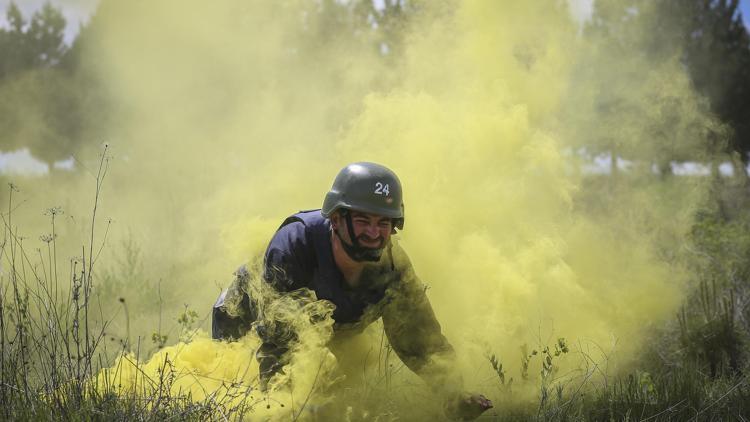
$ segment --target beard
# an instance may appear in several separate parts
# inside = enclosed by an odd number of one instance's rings
[[[381,237],[373,239],[363,235],[357,236],[354,244],[351,244],[345,240],[338,230],[332,230],[339,239],[342,247],[347,255],[353,260],[359,262],[378,262],[385,247],[385,239]],[[369,247],[361,244],[361,240],[378,240],[378,244],[377,247]]]

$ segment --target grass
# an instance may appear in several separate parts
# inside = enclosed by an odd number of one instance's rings
[[[169,388],[170,378],[166,376],[160,378],[149,396],[119,396],[115,385],[95,385],[95,376],[103,368],[109,368],[113,363],[113,357],[134,347],[126,337],[113,351],[107,344],[109,321],[105,318],[101,303],[93,293],[95,288],[95,265],[105,242],[94,243],[97,224],[97,207],[108,164],[105,148],[96,176],[96,189],[91,216],[90,243],[81,248],[81,255],[69,260],[67,268],[62,268],[57,257],[56,219],[63,211],[59,208],[49,209],[50,233],[40,238],[46,250],[29,251],[13,220],[15,210],[14,195],[19,191],[13,184],[9,185],[7,213],[2,213],[3,235],[0,245],[0,257],[2,264],[2,283],[0,287],[0,420],[161,420],[165,419],[194,420],[212,419],[219,415],[222,403],[211,400],[196,402],[186,395],[173,395]],[[242,415],[245,410],[240,406],[230,410]]]
[[[97,220],[97,209],[108,166],[105,149],[98,168],[88,241],[77,256],[62,264],[59,259],[57,225],[63,209],[48,208],[49,232],[41,237],[43,248],[30,251],[14,222],[16,187],[9,185],[7,212],[2,213],[3,234],[0,243],[0,419],[7,420],[202,420],[254,419],[256,409],[270,405],[258,397],[256,385],[228,385],[200,400],[173,388],[176,374],[168,356],[156,377],[151,376],[146,392],[124,392],[116,385],[94,381],[102,368],[112,368],[124,352],[135,351],[131,359],[140,360],[141,341],[133,342],[128,325],[117,337],[103,310],[114,305],[100,302],[97,288],[113,298],[123,286],[136,285],[142,292],[146,274],[132,239],[124,244],[118,280],[116,271],[96,271],[103,245],[110,226]],[[595,421],[687,421],[750,420],[750,384],[748,380],[748,353],[750,250],[749,214],[738,211],[748,203],[735,194],[721,197],[697,214],[692,240],[697,288],[670,326],[661,328],[630,373],[605,375],[590,368],[570,377],[558,377],[556,363],[577,353],[562,338],[550,346],[526,350],[519,371],[522,376],[514,381],[505,373],[510,369],[489,353],[486,367],[497,375],[498,404],[482,420]],[[403,370],[385,343],[377,355],[386,357],[379,373],[355,387],[338,393],[338,402],[328,409],[305,401],[306,408],[292,410],[290,420],[346,416],[353,420],[406,420],[440,417],[439,406],[414,403],[432,398],[418,396],[420,389],[402,390],[392,382],[393,373]],[[201,320],[198,313],[185,306],[177,323],[185,333]],[[513,390],[524,383],[538,389],[536,400],[514,399]],[[159,329],[151,336],[152,350],[166,346],[168,339],[159,322]],[[130,302],[119,296],[118,302],[127,322]],[[531,366],[541,368],[537,376],[529,376]]]

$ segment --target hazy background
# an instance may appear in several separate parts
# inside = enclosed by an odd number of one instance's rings
[[[575,353],[554,363],[561,378],[579,380],[588,375],[587,364],[606,368],[607,374],[626,373],[656,355],[680,355],[690,337],[679,338],[675,314],[706,323],[727,319],[691,305],[692,292],[711,281],[738,302],[737,325],[746,330],[747,269],[744,234],[750,118],[747,31],[728,1],[701,8],[702,2],[624,0],[569,4],[544,1],[379,3],[292,0],[272,2],[112,1],[61,4],[69,17],[96,13],[73,39],[56,8],[47,6],[30,25],[3,31],[3,64],[0,82],[0,151],[27,150],[50,170],[2,175],[19,190],[0,199],[7,227],[20,232],[36,266],[71,271],[83,244],[102,250],[96,269],[96,292],[111,339],[143,338],[144,356],[176,342],[186,349],[186,368],[204,360],[229,374],[248,362],[241,353],[222,360],[225,347],[207,342],[205,333],[186,346],[178,334],[186,325],[208,329],[210,306],[237,266],[257,258],[284,217],[299,210],[318,208],[337,171],[351,161],[378,161],[394,169],[404,184],[407,223],[399,239],[428,287],[428,295],[446,334],[457,350],[468,388],[504,395],[488,356],[495,355],[517,382],[518,398],[534,398],[545,379],[541,356],[524,369],[524,356],[565,339]],[[375,324],[350,350],[355,369],[378,364],[367,357],[381,346],[381,325]],[[43,254],[51,228],[50,207],[64,210],[56,224],[58,263]],[[700,353],[706,362],[725,353],[728,367],[740,366],[742,352]],[[97,173],[103,155],[106,170],[91,231]],[[424,390],[405,369],[395,378],[406,387]],[[679,177],[679,162],[697,163],[691,177]],[[315,374],[312,360],[297,361],[306,380]],[[29,2],[18,9],[27,20],[36,8]],[[585,170],[596,156],[604,172]]]

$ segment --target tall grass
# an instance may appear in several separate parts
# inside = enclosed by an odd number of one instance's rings
[[[108,170],[108,160],[105,147],[95,177],[96,185],[91,214],[91,227],[87,244],[81,246],[80,255],[62,264],[58,257],[57,220],[64,210],[52,207],[46,213],[50,220],[49,233],[39,237],[44,247],[34,250],[29,248],[13,219],[18,207],[13,196],[19,192],[15,185],[9,184],[7,212],[1,213],[3,233],[0,248],[0,415],[3,420],[48,420],[52,419],[95,420],[154,420],[168,418],[203,420],[214,418],[221,414],[221,403],[214,401],[196,402],[186,395],[174,395],[170,387],[174,377],[169,377],[169,361],[165,362],[162,376],[152,382],[149,395],[117,395],[117,386],[95,382],[97,372],[114,364],[113,357],[127,350],[135,350],[135,360],[139,359],[139,345],[131,344],[127,338],[117,343],[116,350],[108,350],[107,338],[110,322],[105,317],[101,303],[93,293],[97,287],[95,267],[106,241],[95,242],[98,227],[97,214],[101,191]],[[242,413],[248,409],[235,406],[232,411]],[[106,239],[109,228],[108,222],[101,237]]]
[[[7,189],[8,209],[1,212],[3,234],[0,243],[0,418],[4,420],[160,420],[164,419],[197,420],[253,419],[253,407],[260,405],[254,385],[228,385],[200,400],[172,387],[180,375],[166,356],[157,375],[141,373],[143,388],[124,391],[107,377],[96,378],[105,367],[117,374],[121,366],[150,356],[146,343],[133,339],[127,326],[129,302],[116,293],[122,285],[111,271],[97,271],[105,242],[110,224],[98,220],[97,211],[108,168],[106,148],[99,163],[91,209],[91,230],[77,257],[62,261],[58,247],[58,226],[62,208],[48,208],[49,232],[40,237],[42,248],[31,248],[16,223],[18,190],[13,184]],[[750,250],[750,214],[740,211],[746,204],[735,194],[717,201],[697,216],[692,243],[698,287],[671,325],[658,330],[650,347],[646,347],[637,368],[626,374],[607,374],[591,366],[570,377],[558,377],[556,362],[579,353],[561,339],[554,345],[524,351],[519,370],[521,377],[515,381],[505,374],[510,368],[488,353],[487,370],[496,373],[495,408],[481,419],[502,421],[523,420],[553,421],[604,420],[676,421],[691,420],[750,420],[750,386],[748,382],[748,353]],[[393,383],[394,373],[403,369],[385,342],[377,353],[379,372],[337,395],[339,401],[330,409],[321,409],[310,403],[306,412],[296,408],[291,417],[299,420],[319,414],[356,419],[396,420],[400,418],[441,417],[438,409],[425,413],[420,397],[407,397]],[[141,258],[132,239],[124,245],[121,267],[131,269],[124,277],[143,283],[147,274],[139,262]],[[96,291],[118,298],[126,331],[115,336],[111,321],[103,312],[113,303],[102,303]],[[514,383],[532,383],[538,390],[538,400],[530,402],[513,398]],[[185,328],[198,322],[198,315],[186,307],[178,323]],[[160,328],[150,340],[154,348],[164,347],[168,339]],[[530,375],[530,364],[539,366],[539,373]]]

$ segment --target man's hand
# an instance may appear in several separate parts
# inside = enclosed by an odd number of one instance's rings
[[[491,401],[481,394],[462,393],[449,398],[444,403],[444,411],[446,416],[452,420],[465,421],[474,420],[487,410],[493,407]]]

